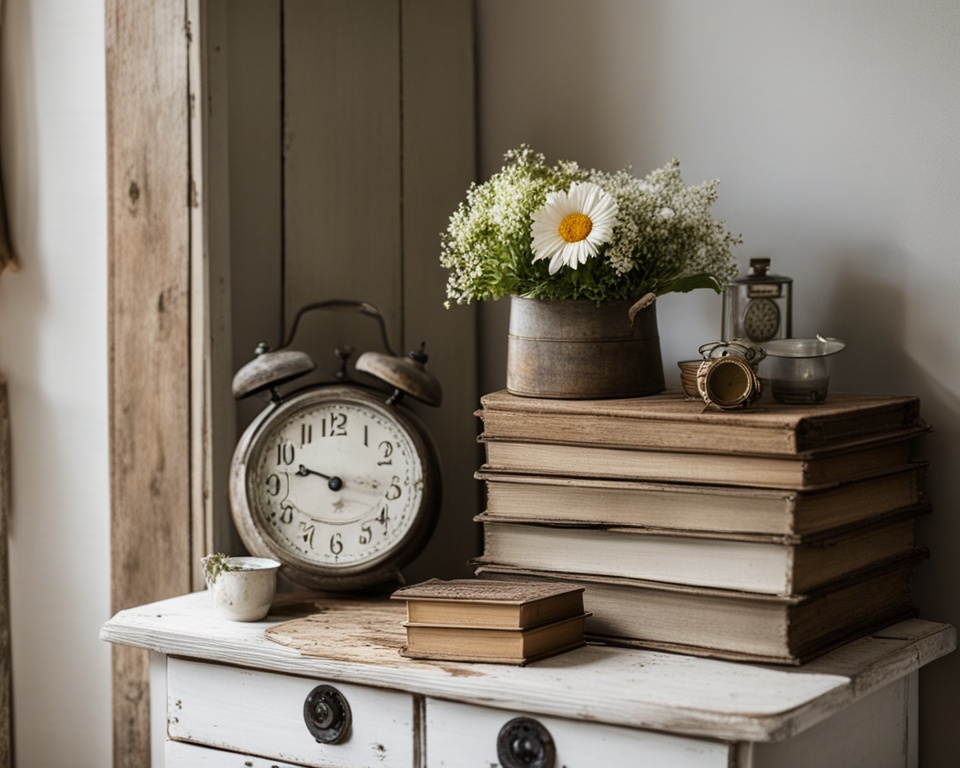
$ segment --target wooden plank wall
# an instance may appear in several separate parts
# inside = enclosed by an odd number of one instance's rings
[[[320,3],[309,0],[287,0],[284,5],[284,284],[285,332],[298,308],[315,301],[330,298],[361,300],[374,304],[384,313],[394,346],[399,346],[401,329],[402,261],[401,138],[400,3],[380,0],[336,0]],[[297,341],[335,363],[333,352],[322,349],[333,339],[348,339],[359,350],[380,347],[375,325],[362,319],[327,314],[313,318]]]
[[[252,358],[257,344],[263,341],[274,349],[282,342],[283,288],[282,97],[281,4],[273,0],[230,0],[227,22],[227,75],[215,90],[227,93],[226,104],[215,102],[228,113],[226,121],[229,172],[225,194],[229,200],[229,246],[231,310],[231,367],[234,371]],[[263,405],[253,397],[238,404],[238,420],[245,425]],[[220,496],[217,509],[226,509],[226,500]],[[237,434],[229,434],[230,442],[235,444]],[[243,55],[229,55],[233,51],[243,51]]]
[[[473,476],[481,461],[474,413],[479,405],[475,307],[444,308],[446,273],[439,265],[439,235],[475,176],[475,145],[473,3],[464,1],[418,0],[403,3],[402,26],[403,111],[402,178],[403,222],[403,352],[426,340],[430,360],[428,365],[444,386],[444,403],[440,409],[420,408],[416,410],[437,439],[442,462],[444,500],[438,527],[424,554],[407,569],[407,581],[414,582],[432,577],[449,578],[473,575],[466,561],[480,554],[479,527],[472,519],[479,510],[480,490]]]
[[[443,309],[445,275],[439,266],[439,234],[475,174],[472,0],[106,0],[108,96],[112,595],[113,610],[200,588],[196,560],[207,551],[236,547],[223,479],[239,431],[263,403],[232,403],[229,380],[261,340],[278,346],[302,304],[332,298],[371,301],[384,312],[395,351],[407,352],[426,340],[431,369],[444,385],[444,404],[439,410],[411,403],[437,439],[444,471],[444,512],[428,551],[408,570],[408,579],[467,575],[467,560],[479,552],[478,485],[471,476],[478,465],[475,314],[472,308]],[[147,659],[138,652],[114,648],[114,766],[149,765]],[[364,317],[318,313],[306,319],[294,345],[314,355],[325,379],[336,368],[335,345],[381,350],[376,324]]]
[[[107,75],[109,303],[112,610],[120,609],[189,591],[191,560],[190,476],[189,171],[187,33],[184,0],[106,0]],[[149,764],[148,658],[143,651],[117,646],[113,650],[114,766],[138,768]]]
[[[445,504],[438,531],[424,556],[411,566],[407,577],[468,575],[467,559],[478,553],[478,533],[471,517],[478,511],[479,492],[472,475],[479,463],[474,412],[477,406],[474,308],[443,308],[446,273],[439,267],[439,234],[475,175],[473,9],[470,0],[286,0],[281,7],[266,0],[232,0],[228,48],[245,52],[228,66],[233,344],[235,369],[247,362],[259,340],[274,348],[288,336],[299,308],[329,298],[374,303],[385,317],[392,349],[402,355],[426,341],[430,369],[444,385],[445,402],[439,410],[408,402],[436,437],[443,462]],[[338,365],[335,348],[384,350],[376,323],[356,314],[317,312],[304,316],[291,345],[313,356],[319,367],[310,381],[330,380]],[[239,404],[237,423],[241,429],[264,404],[255,398]]]
[[[187,0],[187,22],[190,28],[189,69],[191,207],[190,258],[191,310],[191,504],[193,561],[192,582],[195,591],[205,587],[200,558],[207,553],[236,551],[240,540],[227,519],[225,490],[228,480],[228,464],[222,457],[230,453],[234,441],[236,408],[230,391],[234,365],[231,345],[232,299],[231,277],[235,270],[231,256],[231,226],[230,185],[232,176],[242,177],[247,158],[243,156],[231,164],[230,132],[229,47],[231,7],[248,0]],[[261,216],[244,210],[242,217],[257,226]],[[246,56],[233,56],[234,60],[244,62]]]

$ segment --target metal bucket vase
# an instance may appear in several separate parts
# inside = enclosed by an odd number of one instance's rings
[[[662,392],[665,388],[654,297],[650,295],[639,302],[625,300],[606,302],[599,307],[593,302],[582,300],[545,300],[511,297],[507,363],[507,390],[521,396],[563,399],[595,399],[643,396]]]

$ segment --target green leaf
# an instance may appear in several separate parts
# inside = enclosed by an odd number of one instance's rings
[[[239,568],[229,562],[229,556],[223,553],[217,553],[208,555],[202,559],[206,583],[210,586],[214,584],[221,573],[237,570]]]
[[[684,293],[693,290],[703,288],[708,288],[714,290],[717,294],[721,293],[723,286],[715,276],[707,274],[698,274],[686,276],[670,282],[660,287],[659,292],[661,295],[672,292],[680,292]]]

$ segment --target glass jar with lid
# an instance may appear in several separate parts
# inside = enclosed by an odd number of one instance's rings
[[[749,273],[732,281],[723,295],[722,326],[722,339],[728,341],[742,339],[758,344],[781,338],[790,338],[792,330],[792,278],[769,273],[770,258],[751,258]]]

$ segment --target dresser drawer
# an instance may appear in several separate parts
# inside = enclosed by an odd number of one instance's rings
[[[167,662],[167,731],[171,739],[320,768],[364,768],[375,765],[409,766],[414,764],[415,713],[413,696],[404,693],[348,684],[172,658]],[[326,712],[329,717],[313,726],[324,740],[336,735],[342,700],[349,711],[349,727],[343,730],[344,736],[338,743],[319,743],[304,720],[304,702],[320,686],[329,685],[335,690],[331,701],[329,687],[319,692],[323,698],[318,713]],[[229,764],[245,768],[243,761]]]
[[[555,766],[566,768],[595,768],[599,766],[669,766],[673,768],[728,768],[731,760],[730,748],[727,744],[655,732],[522,713],[432,699],[426,701],[426,764],[432,768],[463,768],[467,766],[499,766],[498,741],[502,729],[519,717],[532,719],[545,728],[555,746]],[[522,740],[534,731],[525,720],[512,725],[511,736]]]

